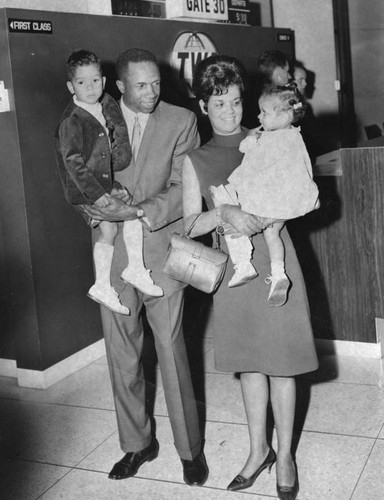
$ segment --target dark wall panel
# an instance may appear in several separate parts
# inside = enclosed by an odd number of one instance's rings
[[[293,33],[289,30],[161,20],[131,18],[124,16],[97,16],[11,9],[0,9],[0,16],[2,25],[0,51],[5,85],[13,92],[15,109],[9,113],[0,113],[0,122],[6,133],[1,135],[1,169],[7,181],[0,184],[1,204],[1,224],[5,251],[4,262],[7,269],[8,311],[7,330],[15,341],[15,355],[19,368],[43,370],[98,340],[102,337],[98,305],[86,297],[86,293],[93,280],[90,232],[81,219],[65,201],[56,169],[53,145],[53,135],[58,121],[70,97],[66,84],[66,59],[74,49],[87,48],[96,52],[101,59],[107,79],[107,90],[118,98],[115,82],[114,64],[117,56],[121,51],[134,46],[149,49],[158,55],[162,68],[166,98],[178,104],[194,107],[186,92],[186,88],[170,66],[172,50],[179,35],[184,32],[202,33],[209,36],[218,52],[235,56],[241,59],[251,74],[259,54],[264,50],[277,48],[293,54]],[[8,19],[50,21],[53,29],[52,33],[8,33]],[[290,34],[291,42],[278,42],[277,33]],[[0,355],[7,350],[3,345]]]

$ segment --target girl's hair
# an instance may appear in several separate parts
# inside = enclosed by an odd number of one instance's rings
[[[244,93],[246,81],[246,73],[244,68],[238,59],[224,55],[215,55],[202,60],[196,67],[193,75],[192,90],[196,98],[207,104],[209,99],[213,95],[222,95],[228,93],[228,87],[235,84],[239,87],[241,95]]]
[[[88,50],[80,49],[82,50],[77,50],[72,53],[69,57],[67,61],[67,72],[68,80],[71,81],[75,75],[76,69],[80,66],[96,65],[102,73],[100,59],[96,55],[96,54]]]
[[[264,87],[260,99],[265,98],[273,98],[276,100],[275,111],[285,111],[292,110],[293,116],[292,123],[295,123],[304,117],[306,108],[305,98],[303,96],[298,90],[295,83],[291,83],[285,86],[268,85]]]

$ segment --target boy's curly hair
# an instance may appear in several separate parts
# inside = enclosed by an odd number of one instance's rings
[[[306,104],[304,96],[299,92],[295,83],[291,83],[284,86],[268,85],[264,87],[260,98],[273,97],[276,99],[275,109],[278,111],[285,111],[292,110],[293,114],[293,119],[292,123],[295,123],[304,117],[306,109]]]
[[[77,68],[80,66],[88,66],[93,64],[99,67],[101,73],[101,66],[100,59],[96,55],[96,54],[88,50],[81,49],[73,52],[69,57],[67,61],[67,73],[68,79],[70,82],[73,78]]]

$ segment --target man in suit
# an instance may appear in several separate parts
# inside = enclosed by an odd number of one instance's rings
[[[119,55],[117,62],[117,85],[122,95],[120,104],[127,125],[134,156],[129,167],[116,174],[116,180],[128,189],[134,200],[134,204],[126,204],[126,199],[112,198],[109,206],[103,209],[94,207],[87,208],[89,214],[98,220],[120,221],[140,219],[144,227],[143,248],[145,265],[151,269],[154,282],[164,290],[163,298],[148,296],[120,279],[120,274],[128,262],[120,231],[116,239],[111,281],[121,300],[132,311],[130,316],[120,315],[102,307],[102,320],[117,416],[120,444],[125,456],[115,464],[108,476],[112,479],[123,479],[135,475],[143,463],[157,458],[159,447],[145,407],[145,383],[141,359],[143,344],[143,329],[140,315],[143,305],[154,336],[156,349],[175,446],[182,462],[184,481],[190,485],[203,485],[208,478],[208,470],[202,447],[202,440],[182,328],[184,289],[183,285],[166,277],[161,270],[172,232],[182,230],[181,171],[184,156],[200,145],[195,114],[185,109],[160,101],[160,72],[156,57],[150,52],[140,49],[131,49]]]

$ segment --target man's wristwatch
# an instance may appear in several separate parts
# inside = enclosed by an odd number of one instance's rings
[[[140,219],[144,217],[145,215],[145,213],[143,209],[142,208],[138,208],[137,212],[136,213],[137,218]]]

